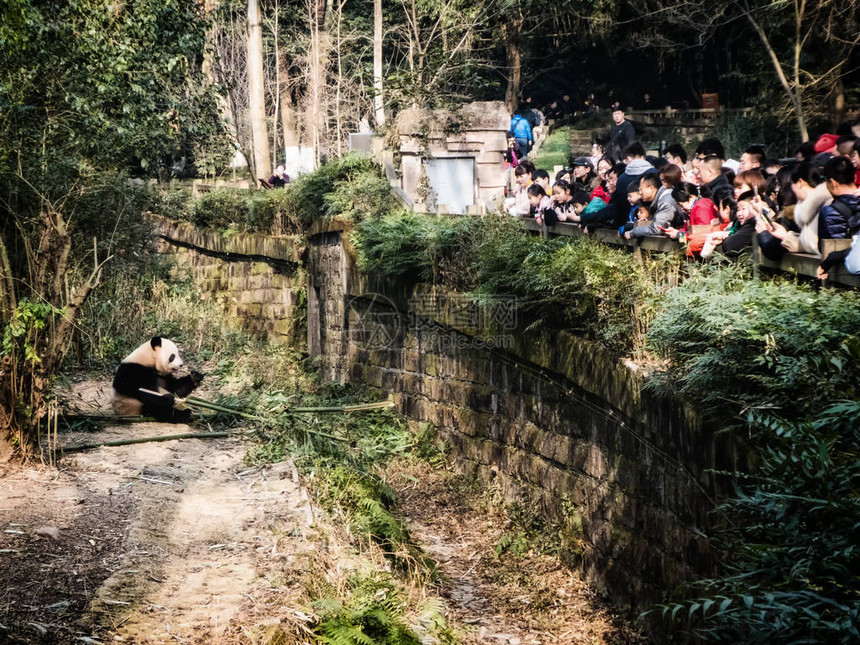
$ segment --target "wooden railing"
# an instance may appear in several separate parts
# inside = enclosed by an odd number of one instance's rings
[[[683,245],[675,240],[661,236],[647,236],[629,240],[619,237],[617,230],[609,229],[597,229],[591,234],[592,238],[606,244],[630,248],[635,258],[641,258],[642,251],[657,252],[677,252],[683,249]],[[758,247],[754,236],[754,245],[752,249],[753,259],[756,266],[815,279],[817,269],[821,260],[813,255],[800,253],[785,253],[780,261],[776,262],[765,258]],[[549,237],[576,237],[586,235],[577,225],[561,222],[549,227],[539,225],[534,219],[523,219],[523,225],[528,230]],[[831,269],[826,283],[860,288],[860,275],[850,274],[843,265]],[[821,240],[819,246],[823,258],[831,252],[850,247],[851,240]]]
[[[662,109],[646,110],[630,110],[624,113],[632,120],[647,123],[661,123],[681,124],[699,121],[710,121],[725,116],[748,118],[753,116],[755,112],[754,108],[749,107],[743,108],[721,108],[675,109],[667,107]]]

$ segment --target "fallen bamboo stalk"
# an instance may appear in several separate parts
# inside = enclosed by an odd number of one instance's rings
[[[393,401],[378,402],[340,406],[314,407],[304,407],[284,408],[285,412],[306,413],[351,412],[377,409],[390,408],[394,406]],[[217,404],[195,397],[189,397],[185,399],[185,403],[189,405],[238,415],[246,418],[263,421],[267,421],[269,419]]]
[[[108,422],[117,424],[128,423],[155,422],[157,420],[153,417],[146,417],[138,415],[108,415],[98,414],[94,415],[80,414],[64,414],[59,417],[65,422],[70,423],[80,421],[90,420],[98,422]]]
[[[224,431],[222,432],[188,433],[142,438],[127,439],[81,445],[61,448],[62,453],[73,453],[103,447],[114,447],[152,442],[158,442],[187,439],[198,439],[221,438],[245,434],[241,431]],[[343,406],[286,408],[286,411],[301,413],[328,412],[350,412],[394,407],[394,403],[390,401]],[[191,406],[227,413],[254,420],[266,422],[270,419],[223,406],[195,397],[188,397],[183,401]],[[304,428],[305,432],[337,441],[349,443],[349,439],[320,431]],[[105,415],[105,419],[110,419],[109,415]],[[147,418],[141,417],[136,417],[142,420]]]
[[[66,453],[71,453],[83,451],[101,447],[113,447],[152,442],[159,442],[186,439],[197,439],[222,438],[244,434],[239,431],[225,431],[221,432],[187,433],[140,438],[118,440],[60,448],[61,452]]]
[[[287,408],[286,411],[299,413],[322,412],[348,412],[389,408],[394,407],[394,401],[383,401],[379,402],[331,407],[301,407]]]
[[[245,418],[265,422],[270,420],[267,418],[217,404],[195,397],[187,397],[184,401],[187,405],[231,414]]]

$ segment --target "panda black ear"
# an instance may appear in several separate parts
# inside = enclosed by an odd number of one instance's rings
[[[150,343],[153,350],[161,346],[161,338],[160,336],[156,336],[151,339]]]

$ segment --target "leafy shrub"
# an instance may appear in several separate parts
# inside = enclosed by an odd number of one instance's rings
[[[149,195],[150,201],[148,207],[150,211],[171,219],[180,220],[190,220],[193,200],[191,193],[187,190],[180,188],[179,189],[163,190],[150,190]]]
[[[623,351],[635,345],[646,320],[636,314],[644,309],[646,301],[656,288],[647,278],[641,265],[633,261],[628,253],[590,240],[578,240],[572,243],[558,242],[536,246],[523,262],[518,272],[516,286],[521,296],[526,298],[535,315],[542,319],[555,319],[561,313],[566,324],[599,340],[608,348]]]
[[[324,165],[314,172],[300,177],[290,185],[292,216],[306,229],[322,217],[331,217],[343,214],[358,220],[387,214],[394,206],[391,190],[381,173],[380,169],[371,159],[358,155],[348,155]]]
[[[833,404],[810,421],[790,422],[770,416],[751,415],[761,464],[753,477],[742,477],[735,496],[720,509],[732,519],[720,536],[727,558],[725,576],[696,583],[706,594],[694,600],[663,606],[663,614],[679,622],[694,619],[694,632],[708,640],[736,643],[856,643],[860,638],[860,563],[860,501],[856,484],[860,479],[860,462],[857,458],[857,446],[860,441],[860,401]]]
[[[829,290],[820,291],[785,280],[755,280],[748,265],[718,267],[703,267],[663,298],[661,309],[649,329],[648,338],[652,347],[672,361],[667,377],[673,386],[710,406],[717,407],[729,402],[737,406],[775,407],[790,415],[806,413],[838,398],[856,398],[860,364],[860,293]]]
[[[369,218],[380,217],[390,213],[396,208],[396,202],[389,183],[381,174],[379,168],[374,166],[370,168],[362,168],[355,171],[347,172],[344,177],[339,179],[334,182],[331,190],[323,195],[324,209],[325,214],[331,217],[338,216],[348,217],[356,222]]]
[[[557,239],[549,241],[524,232],[520,221],[512,218],[433,218],[408,214],[390,216],[360,223],[353,237],[358,253],[358,265],[361,270],[396,279],[433,281],[454,289],[470,289],[486,295],[517,295],[519,308],[538,321],[551,321],[555,327],[570,328],[594,337],[613,350],[627,351],[638,345],[652,310],[649,299],[677,274],[676,260],[659,260],[663,273],[650,271],[633,261],[629,253],[585,239]]]
[[[248,201],[248,211],[244,223],[244,229],[251,231],[269,232],[276,235],[299,233],[300,227],[293,210],[294,197],[290,194],[290,188],[264,191],[252,192]]]
[[[486,235],[480,247],[479,263],[477,269],[479,290],[484,293],[493,294],[519,294],[522,282],[521,275],[526,259],[546,247],[547,243],[541,238],[524,233],[521,222],[514,218],[500,218],[488,221]]]
[[[247,191],[240,191],[224,188],[204,193],[193,203],[190,214],[191,221],[197,226],[204,228],[213,228],[238,227],[247,220],[248,208]]]
[[[153,191],[149,193],[149,210],[174,219],[190,221],[199,227],[263,232],[277,235],[299,233],[323,217],[344,216],[356,221],[388,215],[396,206],[396,201],[389,185],[378,166],[370,159],[356,155],[349,155],[322,166],[314,172],[301,176],[282,189],[262,191],[220,188],[193,199],[187,190]]]
[[[356,229],[353,235],[353,241],[358,250],[358,266],[360,270],[370,273],[374,273],[390,278],[398,278],[415,281],[430,278],[430,267],[425,252],[429,238],[432,233],[432,220],[426,216],[403,214],[362,222]]]

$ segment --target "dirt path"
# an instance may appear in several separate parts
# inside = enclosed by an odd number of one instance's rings
[[[464,643],[506,645],[631,644],[647,642],[640,635],[626,626],[613,609],[600,600],[586,584],[554,557],[535,555],[516,557],[495,555],[495,548],[509,523],[502,508],[480,508],[480,491],[464,489],[460,478],[448,471],[412,464],[402,470],[394,469],[392,484],[397,493],[399,509],[408,517],[412,534],[439,564],[443,578],[440,590],[457,622],[465,627]]]
[[[281,615],[291,589],[279,581],[273,585],[266,575],[275,563],[288,579],[291,567],[300,572],[315,550],[312,509],[290,463],[268,468],[247,468],[243,462],[246,447],[237,439],[189,440],[98,449],[66,458],[59,470],[18,468],[0,479],[0,569],[5,572],[0,595],[0,640],[15,643],[118,642],[141,643],[237,643],[252,639],[273,616]],[[154,423],[112,428],[98,435],[99,441],[183,432],[188,428]],[[65,435],[65,445],[92,442],[93,435]],[[265,606],[275,590],[280,611]]]
[[[247,447],[237,438],[150,443],[98,449],[70,455],[56,468],[0,467],[0,643],[96,644],[101,643],[188,643],[214,645],[293,643],[283,635],[306,633],[307,580],[342,576],[355,552],[341,526],[335,527],[313,507],[292,463],[250,468],[243,461]],[[468,644],[521,645],[642,643],[568,570],[551,557],[496,558],[493,551],[508,523],[502,511],[476,507],[477,492],[458,489],[450,471],[413,463],[393,472],[393,485],[416,538],[439,563],[444,580],[436,591],[447,599],[450,621]],[[189,432],[188,426],[151,423],[112,427],[98,432],[62,435],[63,445]],[[105,385],[87,396],[105,399]]]

